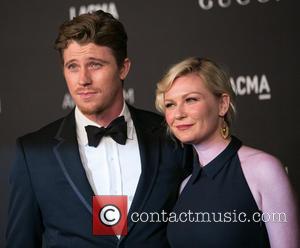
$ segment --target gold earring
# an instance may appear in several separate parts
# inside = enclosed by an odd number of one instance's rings
[[[223,118],[223,123],[221,127],[221,136],[224,138],[222,139],[227,139],[229,135],[229,128],[225,120]]]

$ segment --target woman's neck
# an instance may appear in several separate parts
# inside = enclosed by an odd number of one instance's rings
[[[216,136],[208,140],[201,142],[197,144],[193,145],[198,154],[200,165],[203,167],[213,160],[216,157],[225,149],[230,142],[231,138],[224,139],[220,136]]]

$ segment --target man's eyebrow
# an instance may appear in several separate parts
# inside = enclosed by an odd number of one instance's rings
[[[72,59],[64,63],[64,66],[66,66],[70,64],[71,63],[75,62],[76,60],[77,59]]]
[[[109,63],[109,61],[99,58],[93,57],[89,57],[88,60],[98,61],[102,63],[107,64]]]
[[[104,64],[108,64],[109,62],[106,60],[105,60],[98,58],[94,57],[90,57],[86,60],[91,61],[96,61],[100,62]],[[69,64],[77,61],[76,59],[72,59],[68,61],[64,64],[64,66],[68,66]]]

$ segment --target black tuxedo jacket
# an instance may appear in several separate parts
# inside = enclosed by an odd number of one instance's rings
[[[128,217],[128,234],[120,239],[114,236],[93,236],[92,231],[92,198],[94,194],[87,179],[80,157],[77,143],[74,110],[69,115],[35,132],[22,137],[17,140],[17,155],[10,174],[11,196],[9,206],[9,220],[7,230],[7,247],[22,248],[33,248],[45,246],[51,248],[91,248],[130,247],[147,247],[156,248],[169,247],[166,238],[166,222],[153,223],[133,222]],[[135,212],[152,212],[171,211],[178,195],[178,190],[181,182],[190,172],[192,155],[189,147],[182,147],[171,140],[166,135],[162,117],[153,113],[133,108],[129,106],[130,112],[136,129],[140,151],[142,171],[130,210],[129,214]]]

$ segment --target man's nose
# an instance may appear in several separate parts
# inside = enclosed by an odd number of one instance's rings
[[[79,85],[84,86],[90,85],[92,83],[88,70],[89,69],[83,68],[80,70],[79,79]]]

